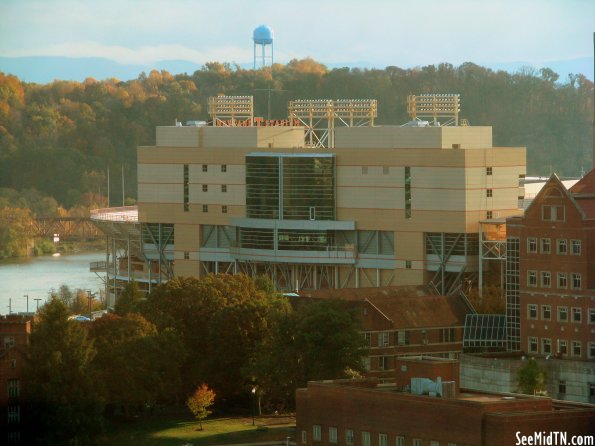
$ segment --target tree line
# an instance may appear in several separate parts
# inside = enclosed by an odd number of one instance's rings
[[[23,82],[14,76],[0,73],[0,186],[18,190],[32,188],[42,191],[66,208],[74,207],[86,192],[106,196],[108,166],[112,167],[112,204],[121,201],[121,167],[125,170],[126,196],[136,197],[136,146],[154,144],[155,125],[174,125],[175,120],[208,120],[206,98],[219,94],[255,96],[255,115],[267,117],[269,95],[271,118],[282,119],[287,117],[287,102],[292,99],[319,98],[370,98],[379,100],[378,124],[402,124],[408,120],[406,102],[408,94],[437,93],[460,93],[462,103],[462,115],[473,125],[494,125],[494,146],[526,146],[528,150],[528,174],[547,174],[553,170],[563,176],[578,175],[582,168],[588,171],[592,163],[593,83],[582,75],[571,75],[563,81],[549,68],[538,70],[527,68],[512,74],[504,71],[495,71],[470,63],[455,66],[448,64],[432,65],[410,69],[389,66],[383,69],[338,68],[330,70],[310,58],[274,65],[271,69],[249,70],[223,63],[208,63],[195,73],[172,75],[166,71],[142,73],[136,79],[123,82],[113,78],[100,81],[90,78],[82,82],[58,80],[44,85]]]
[[[99,441],[105,422],[115,417],[132,417],[159,405],[182,404],[205,384],[217,394],[216,411],[249,410],[254,395],[265,410],[288,410],[294,406],[295,389],[314,379],[330,379],[356,375],[362,368],[362,357],[367,353],[361,332],[361,323],[356,314],[342,303],[335,301],[320,301],[291,306],[285,297],[274,292],[270,281],[262,276],[255,281],[243,275],[211,275],[201,278],[177,278],[157,287],[145,299],[134,284],[128,286],[117,302],[116,311],[92,322],[69,321],[69,309],[59,292],[40,310],[31,334],[26,389],[30,402],[30,422],[39,444],[92,443]]]

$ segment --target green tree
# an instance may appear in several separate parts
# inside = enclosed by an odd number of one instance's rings
[[[154,289],[143,306],[143,314],[161,330],[170,327],[176,330],[183,337],[186,350],[190,356],[185,368],[188,392],[201,382],[209,382],[222,399],[242,395],[250,378],[241,373],[253,359],[256,349],[268,334],[270,317],[286,305],[284,300],[276,294],[271,295],[257,289],[252,279],[244,275],[234,275],[218,274],[200,278],[188,277],[178,277]]]
[[[15,257],[27,255],[28,242],[31,236],[31,217],[28,209],[4,207],[0,209],[0,258],[7,257]]]
[[[208,408],[214,404],[216,393],[205,384],[201,384],[195,391],[186,401],[187,406],[199,422],[199,430],[203,430],[202,420],[212,413]]]
[[[37,429],[36,435],[40,444],[64,444],[68,443],[81,444],[91,443],[102,430],[102,402],[97,389],[96,375],[91,363],[95,355],[95,350],[92,343],[87,337],[86,331],[80,323],[68,320],[68,311],[65,305],[55,296],[39,310],[39,320],[34,324],[30,338],[29,351],[30,355],[25,372],[29,394],[35,413],[35,419],[33,424]]]
[[[518,370],[517,377],[519,389],[521,393],[533,395],[544,392],[545,390],[545,384],[547,377],[547,372],[544,368],[540,367],[535,359],[529,357],[529,360]]]
[[[266,398],[273,402],[288,406],[292,405],[294,401],[295,389],[306,385],[309,380],[345,378],[363,371],[362,357],[367,354],[365,342],[361,334],[361,323],[354,311],[348,308],[344,302],[329,300],[319,300],[299,304],[296,310],[282,313],[273,322],[273,328],[257,354],[251,370],[258,385]]]
[[[139,312],[141,303],[144,298],[143,293],[139,289],[137,283],[133,281],[128,283],[125,287],[123,291],[119,296],[117,301],[115,305],[115,312],[120,315],[124,315],[128,313]]]
[[[119,409],[125,416],[131,416],[146,405],[152,406],[157,402],[173,402],[178,398],[181,382],[180,369],[186,357],[180,337],[170,329],[158,333],[155,326],[138,314],[128,313],[123,316],[109,314],[93,322],[90,329],[90,335],[97,347],[97,354],[93,363],[103,384],[103,392],[110,414]]]

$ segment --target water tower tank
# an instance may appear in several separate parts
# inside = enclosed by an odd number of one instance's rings
[[[253,39],[255,44],[265,45],[273,43],[274,33],[271,27],[267,25],[261,25],[255,29],[253,33]]]

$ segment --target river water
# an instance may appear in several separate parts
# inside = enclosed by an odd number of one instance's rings
[[[105,260],[105,252],[93,252],[89,253],[65,254],[58,256],[44,256],[13,260],[0,260],[0,314],[7,314],[9,310],[9,299],[11,299],[12,313],[27,311],[27,300],[25,295],[29,295],[29,311],[35,311],[37,303],[34,299],[40,298],[39,305],[44,303],[52,289],[58,290],[61,285],[68,285],[73,292],[77,288],[98,292],[104,289],[103,281],[95,274],[89,271],[90,262]]]

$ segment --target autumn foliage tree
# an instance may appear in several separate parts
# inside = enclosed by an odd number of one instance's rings
[[[195,417],[199,422],[199,430],[203,430],[202,420],[213,412],[207,409],[214,404],[216,393],[205,384],[201,384],[189,398],[187,399],[186,404]]]

